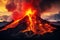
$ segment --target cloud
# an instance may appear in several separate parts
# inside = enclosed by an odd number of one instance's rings
[[[55,13],[57,14],[46,16],[45,14],[44,17],[41,18],[50,22],[56,22],[60,21],[60,13]]]
[[[7,22],[11,22],[12,20],[11,13],[5,12],[0,12],[0,22],[5,22],[3,21]]]

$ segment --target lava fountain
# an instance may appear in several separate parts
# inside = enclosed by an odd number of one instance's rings
[[[28,25],[25,30],[20,31],[22,32],[31,31],[35,34],[41,34],[42,35],[49,32],[53,32],[54,29],[57,29],[51,26],[51,25],[46,22],[47,23],[42,23],[45,22],[41,20],[40,15],[38,20],[37,14],[38,15],[42,14],[40,13],[38,14],[37,12],[39,11],[35,8],[34,8],[32,4],[33,0],[30,1],[32,2],[26,2],[26,0],[9,0],[9,4],[8,2],[6,9],[9,11],[7,12],[12,12],[12,18],[14,21],[0,30],[1,31],[8,30],[6,29],[12,28],[16,28],[16,27],[22,19],[24,19],[27,15],[28,19],[26,19],[27,21],[27,25]],[[39,3],[37,2],[36,1],[37,4],[36,5]],[[6,6],[6,5],[5,4],[5,6]],[[13,7],[13,5],[14,5],[14,6]],[[14,7],[15,6],[17,7]]]

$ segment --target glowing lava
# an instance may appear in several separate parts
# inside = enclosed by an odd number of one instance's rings
[[[28,18],[29,16],[28,22],[27,20],[28,27],[24,30],[21,32],[32,31],[35,33],[33,34],[41,34],[42,35],[49,32],[53,32],[54,29],[56,29],[47,23],[44,24],[40,21],[42,20],[38,20],[41,22],[38,22],[36,20],[36,16],[34,14],[37,12],[34,10],[29,9],[28,11],[27,9],[27,13],[26,11]],[[36,24],[38,23],[38,25]]]
[[[45,23],[44,25],[41,21],[41,20],[38,21],[38,20],[36,20],[37,17],[36,17],[36,14],[41,15],[37,13],[37,10],[30,3],[22,2],[21,4],[24,4],[22,5],[22,10],[20,6],[20,3],[15,3],[18,4],[16,10],[12,11],[12,17],[13,17],[14,22],[12,22],[12,23],[4,27],[4,28],[2,28],[2,30],[0,30],[0,31],[6,30],[10,28],[15,28],[23,18],[27,16],[28,17],[27,23],[28,27],[27,26],[25,30],[22,30],[22,32],[31,31],[34,32],[34,34],[41,34],[42,35],[48,32],[52,32],[55,28],[50,25],[51,24]],[[27,6],[29,6],[27,7]],[[20,9],[20,10],[19,9]],[[36,14],[35,14],[36,13]],[[38,23],[38,24],[37,24]]]

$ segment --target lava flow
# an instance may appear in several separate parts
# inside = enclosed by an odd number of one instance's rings
[[[27,25],[28,25],[25,30],[22,30],[22,32],[31,31],[35,33],[33,34],[41,34],[42,35],[49,32],[52,32],[55,28],[51,26],[51,25],[47,23],[43,23],[42,20],[38,20],[37,18],[39,18],[35,15],[41,15],[39,14],[38,14],[36,9],[33,7],[31,3],[28,3],[22,0],[22,2],[19,2],[19,1],[13,4],[17,5],[15,6],[17,7],[13,10],[12,11],[10,10],[12,13],[12,18],[14,21],[10,24],[1,29],[0,31],[6,30],[10,28],[16,28],[16,27],[22,19],[23,19],[27,16],[28,17],[27,21]],[[8,10],[10,8],[8,5]]]

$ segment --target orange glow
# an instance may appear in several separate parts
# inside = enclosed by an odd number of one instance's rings
[[[33,15],[36,11],[37,10],[33,10],[30,8],[26,11],[26,15]]]
[[[0,0],[0,12],[8,12],[8,11],[5,7],[8,1],[9,0]]]
[[[39,28],[41,32],[39,33],[43,35],[44,33],[53,32],[52,30],[56,29],[55,28],[46,23],[47,24],[39,24]]]
[[[6,26],[1,30],[0,31],[6,30],[10,28],[15,28],[18,24],[20,20],[17,20],[15,21],[10,24]]]

